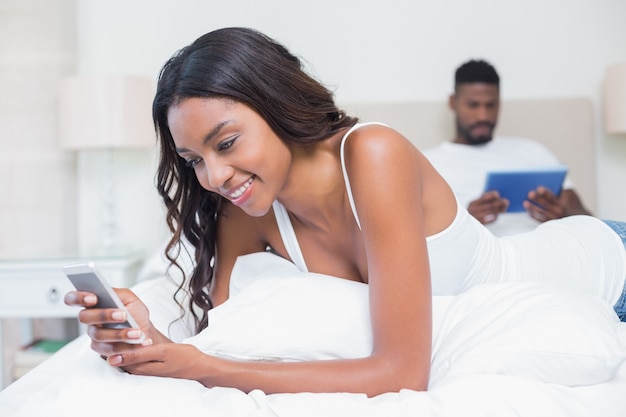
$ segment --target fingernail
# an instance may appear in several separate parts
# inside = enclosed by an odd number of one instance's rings
[[[72,305],[76,303],[77,302],[75,294],[72,292],[68,293],[64,296],[64,303],[70,305]]]
[[[97,297],[92,295],[89,295],[84,297],[84,302],[87,304],[95,304],[97,301]]]
[[[129,330],[127,333],[127,337],[134,339],[137,339],[141,337],[142,333],[140,330],[134,329],[133,330]]]
[[[126,319],[126,313],[123,311],[121,311],[117,310],[112,313],[112,317],[114,320],[121,321],[125,321]]]
[[[144,346],[151,346],[153,343],[152,339],[148,338],[146,338],[142,343],[141,345]]]
[[[120,355],[113,355],[108,358],[108,363],[112,365],[117,365],[122,363],[122,356]]]

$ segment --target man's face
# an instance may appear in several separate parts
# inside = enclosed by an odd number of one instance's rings
[[[499,106],[499,89],[497,85],[484,83],[468,83],[459,85],[455,94],[450,97],[450,106],[456,115],[457,136],[454,142],[472,145],[483,144],[492,140],[498,116]]]

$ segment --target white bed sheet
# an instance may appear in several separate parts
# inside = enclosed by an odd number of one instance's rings
[[[586,417],[590,416],[619,417],[626,415],[626,361],[614,367],[618,374],[604,382],[578,386],[544,382],[538,379],[498,372],[443,372],[434,360],[433,375],[440,375],[427,392],[402,391],[368,398],[364,395],[343,393],[323,394],[304,393],[267,395],[258,390],[247,393],[231,388],[207,388],[194,381],[129,375],[110,367],[91,350],[86,336],[81,336],[48,360],[0,393],[0,417],[113,416],[281,416],[395,416],[470,417],[474,416],[523,417]],[[494,318],[507,317],[507,312],[495,303],[489,308],[480,308],[485,297],[494,298],[494,288],[488,287],[475,289],[470,296],[447,297],[435,300],[435,327],[443,328],[447,319],[462,323],[462,318],[450,316],[461,311],[470,318],[464,321],[477,322],[471,314],[494,314]],[[141,283],[136,289],[150,308],[153,320],[162,331],[179,312],[171,300],[172,286],[163,278]],[[626,323],[615,323],[616,338],[626,353]],[[170,327],[172,339],[181,340],[189,334],[182,322],[176,327]],[[441,331],[434,335],[434,354],[442,354],[441,346],[449,336]],[[522,305],[524,299],[510,299],[511,305]],[[514,331],[518,317],[512,316],[509,324]]]
[[[109,367],[90,350],[86,339],[82,337],[67,346],[55,356],[0,393],[0,413],[3,417],[110,416],[280,416],[423,416],[442,417],[446,416],[551,417],[624,417],[626,410],[626,365],[622,365],[616,378],[608,382],[589,386],[569,387],[502,375],[470,375],[450,381],[427,392],[404,391],[385,394],[372,398],[357,394],[314,394],[308,393],[267,395],[257,390],[248,394],[233,388],[216,388],[208,389],[194,381],[152,377],[140,377],[121,373]]]

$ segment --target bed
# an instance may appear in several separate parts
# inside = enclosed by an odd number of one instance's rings
[[[0,416],[132,416],[136,415],[299,416],[460,416],[573,417],[594,416],[613,417],[626,416],[626,325],[618,321],[610,306],[596,298],[537,283],[503,283],[476,287],[456,296],[433,298],[434,333],[431,377],[428,392],[401,391],[368,398],[363,394],[333,393],[266,394],[259,390],[246,393],[229,387],[206,388],[193,381],[128,375],[110,367],[90,350],[87,336],[82,336],[0,393]],[[156,326],[176,341],[193,344],[207,353],[243,360],[318,360],[365,355],[372,349],[366,285],[317,275],[315,280],[297,270],[292,264],[267,252],[240,257],[233,271],[230,300],[210,312],[211,327],[199,335],[192,335],[188,319],[177,320],[181,312],[171,298],[175,285],[165,275],[164,260],[158,253],[148,259],[134,289],[148,305]],[[449,137],[452,131],[444,122],[452,123],[443,103],[374,103],[348,107],[367,120],[378,120],[394,125],[411,139]],[[529,116],[535,125],[573,124],[584,123],[568,138],[593,151],[591,106],[584,99],[520,101],[509,114],[507,102],[503,109],[501,130]],[[593,174],[593,153],[581,153],[585,158],[567,160],[578,189],[591,207],[595,202],[594,195],[584,191],[585,172]],[[531,135],[545,142],[556,142],[559,125],[545,128],[549,136]],[[538,106],[543,110],[532,115]]]

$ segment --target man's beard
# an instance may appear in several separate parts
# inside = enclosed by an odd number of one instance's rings
[[[470,126],[466,128],[460,124],[457,119],[457,129],[459,134],[468,144],[475,145],[484,144],[490,142],[493,138],[493,131],[495,127],[495,123],[484,122],[480,122]],[[474,135],[470,132],[475,128],[480,126],[487,126],[490,130],[489,134],[483,135]]]

